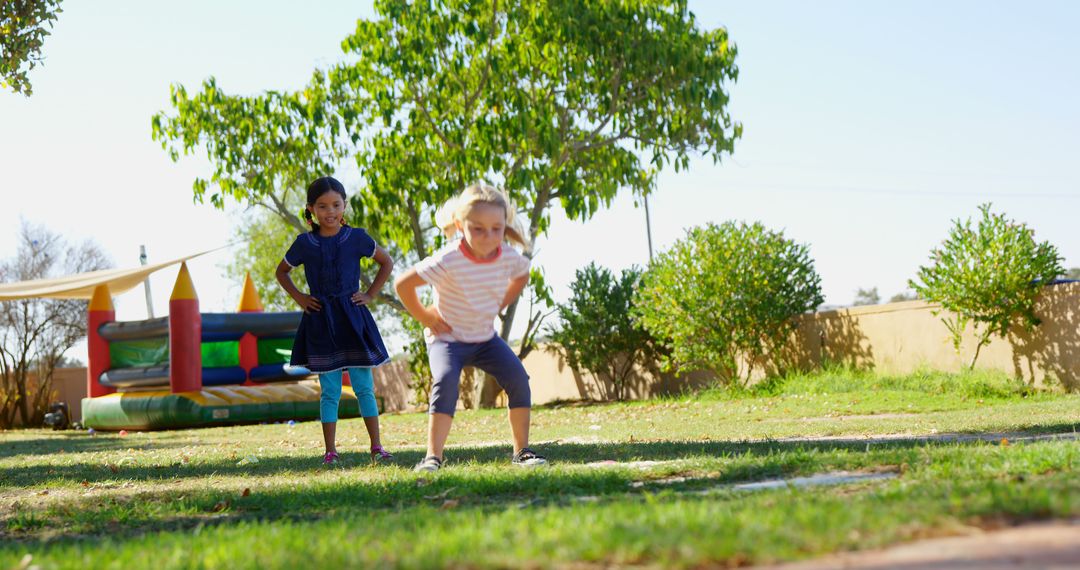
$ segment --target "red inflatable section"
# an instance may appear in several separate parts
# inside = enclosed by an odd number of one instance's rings
[[[201,318],[197,296],[185,262],[181,267],[170,299],[169,328],[169,352],[170,384],[172,393],[200,391],[202,387],[201,334]]]

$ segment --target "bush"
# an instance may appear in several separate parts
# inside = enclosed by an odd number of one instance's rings
[[[1032,229],[1006,218],[1004,214],[990,213],[990,203],[979,206],[982,217],[974,229],[970,218],[963,222],[957,220],[943,244],[931,251],[932,265],[920,267],[917,276],[919,282],[912,280],[910,285],[920,297],[939,304],[949,315],[941,319],[950,332],[955,349],[959,352],[964,332],[970,322],[978,342],[968,368],[973,369],[982,347],[989,343],[994,333],[1005,339],[1014,323],[1030,330],[1040,323],[1034,312],[1036,299],[1043,286],[1063,274],[1062,259],[1054,246],[1047,242],[1036,243]]]
[[[561,328],[552,331],[550,336],[557,349],[565,355],[571,367],[579,373],[583,369],[593,375],[601,386],[605,386],[602,377],[610,379],[613,390],[610,396],[617,400],[625,399],[627,385],[633,374],[635,363],[647,363],[652,354],[652,341],[650,335],[635,323],[631,314],[631,304],[635,287],[641,277],[641,270],[636,268],[625,269],[618,278],[609,269],[591,264],[577,271],[575,281],[571,284],[572,295],[567,304],[558,304],[557,311],[562,323]]]
[[[662,361],[666,369],[709,369],[729,382],[739,379],[739,362],[745,363],[745,377],[749,379],[756,363],[763,362],[766,354],[778,355],[792,334],[795,316],[815,308],[822,302],[820,280],[806,246],[785,238],[782,232],[769,231],[760,223],[751,224],[727,222],[721,225],[710,224],[689,230],[687,236],[661,255],[644,275],[634,301],[635,310],[645,328],[657,339],[662,339],[668,351]]]

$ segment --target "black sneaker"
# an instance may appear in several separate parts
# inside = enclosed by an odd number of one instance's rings
[[[434,472],[439,470],[443,463],[443,459],[433,456],[426,457],[414,467],[414,471],[419,472]]]
[[[536,467],[548,464],[546,458],[538,454],[529,448],[523,448],[513,456],[512,464],[523,467]]]

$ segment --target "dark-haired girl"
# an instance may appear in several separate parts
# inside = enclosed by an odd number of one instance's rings
[[[326,450],[323,463],[332,464],[338,461],[336,445],[336,426],[342,386],[342,371],[347,369],[371,441],[371,458],[376,461],[390,460],[393,456],[381,446],[378,416],[371,369],[388,361],[388,354],[375,322],[366,305],[374,299],[389,277],[393,268],[393,260],[363,229],[351,227],[344,222],[346,195],[343,185],[331,176],[316,179],[308,188],[305,218],[312,227],[311,231],[297,236],[276,270],[277,281],[304,310],[295,338],[290,364],[302,366],[318,374],[321,390],[320,413]],[[366,292],[359,289],[359,262],[362,257],[372,257],[380,268]],[[289,276],[289,271],[303,264],[310,294],[300,292]]]

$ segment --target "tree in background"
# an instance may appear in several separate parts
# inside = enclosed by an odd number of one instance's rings
[[[86,335],[87,301],[34,298],[0,302],[0,428],[12,428],[17,416],[25,426],[39,425],[54,394],[52,387],[53,372],[62,361],[65,352]],[[110,264],[98,246],[90,242],[70,246],[58,235],[42,228],[24,223],[20,232],[18,250],[13,258],[0,263],[0,282],[14,282],[48,278],[108,268]]]
[[[865,289],[859,288],[856,292],[853,306],[858,306],[875,305],[880,303],[880,297],[877,286],[869,289]]]
[[[888,302],[891,303],[904,302],[908,301],[917,300],[918,296],[914,293],[905,291],[896,294],[891,297]]]
[[[1075,267],[1067,270],[1063,277],[1064,279],[1075,280],[1080,280],[1080,267]]]
[[[27,75],[33,68],[42,63],[41,48],[60,12],[61,0],[4,0],[0,5],[0,86],[28,96],[32,95],[32,86]]]
[[[710,369],[730,383],[739,379],[740,363],[745,365],[745,379],[749,381],[755,365],[769,355],[778,355],[788,341],[795,326],[794,317],[814,309],[823,302],[820,281],[807,246],[785,238],[782,232],[770,231],[759,223],[750,224],[727,222],[721,225],[710,224],[692,229],[670,249],[660,254],[644,275],[634,300],[634,310],[647,330],[664,345],[669,354],[661,359],[665,368],[680,370]]]
[[[242,283],[245,275],[250,274],[266,311],[298,311],[297,303],[281,288],[273,274],[298,232],[296,228],[286,222],[277,214],[262,210],[249,211],[247,219],[242,223],[236,225],[235,238],[243,244],[227,265],[225,270],[232,283]],[[304,271],[296,271],[289,275],[301,290],[307,290],[306,279]]]
[[[691,154],[702,153],[716,160],[731,149],[742,128],[728,116],[726,85],[736,80],[735,51],[724,29],[702,31],[683,0],[642,0],[622,2],[551,0],[494,2],[377,0],[378,19],[358,21],[356,32],[342,42],[345,51],[356,58],[315,76],[304,92],[250,97],[223,96],[212,79],[204,83],[202,93],[189,97],[182,87],[173,88],[175,115],[154,117],[154,136],[170,147],[174,157],[204,144],[216,171],[209,180],[195,181],[197,197],[216,185],[215,194],[257,203],[277,194],[295,172],[328,173],[333,160],[350,156],[358,166],[366,184],[350,199],[354,221],[397,246],[406,266],[428,255],[443,242],[433,223],[433,210],[472,181],[485,180],[504,187],[521,210],[532,242],[548,228],[551,207],[560,207],[570,219],[585,220],[610,203],[624,187],[640,198],[655,189],[655,174],[666,165],[686,168]],[[518,308],[516,302],[503,313],[500,335],[507,340]],[[482,403],[493,405],[498,387],[487,378]],[[301,157],[277,158],[291,143],[308,152]],[[549,293],[533,289],[533,299],[542,301]],[[534,345],[527,337],[518,356]]]
[[[196,178],[192,188],[197,202],[208,199],[214,207],[222,209],[229,199],[249,207],[253,213],[250,228],[241,227],[236,235],[247,243],[228,267],[230,275],[238,278],[250,270],[254,281],[273,307],[296,309],[276,283],[274,270],[295,235],[311,230],[302,220],[307,187],[312,180],[333,172],[335,162],[347,153],[341,139],[341,124],[330,118],[326,76],[316,71],[308,85],[296,94],[270,91],[254,96],[231,95],[221,91],[213,77],[204,81],[201,91],[191,96],[183,86],[175,85],[170,88],[170,99],[176,116],[158,113],[151,119],[152,137],[160,143],[174,161],[203,149],[214,169],[208,178]],[[384,291],[379,300],[400,309],[400,302]],[[394,254],[392,244],[382,244]]]
[[[552,330],[550,336],[556,350],[562,353],[575,371],[588,371],[596,378],[599,386],[605,387],[604,377],[611,382],[612,390],[610,397],[620,401],[627,397],[627,386],[634,373],[635,365],[646,364],[652,353],[653,342],[650,336],[632,317],[632,302],[635,289],[643,272],[636,268],[625,269],[618,277],[609,269],[591,263],[584,268],[577,270],[575,280],[571,285],[572,295],[566,303],[558,305],[557,310],[561,322],[559,327]]]
[[[956,350],[960,351],[963,335],[969,323],[978,341],[968,367],[973,369],[981,350],[995,334],[1004,339],[1015,324],[1029,330],[1040,323],[1034,312],[1036,300],[1043,287],[1064,272],[1057,249],[1048,242],[1036,242],[1033,229],[990,211],[991,204],[978,206],[982,216],[974,227],[970,218],[962,222],[957,219],[943,244],[930,252],[932,264],[918,268],[917,280],[908,282],[921,298],[938,303],[946,314],[941,320],[949,330]]]

